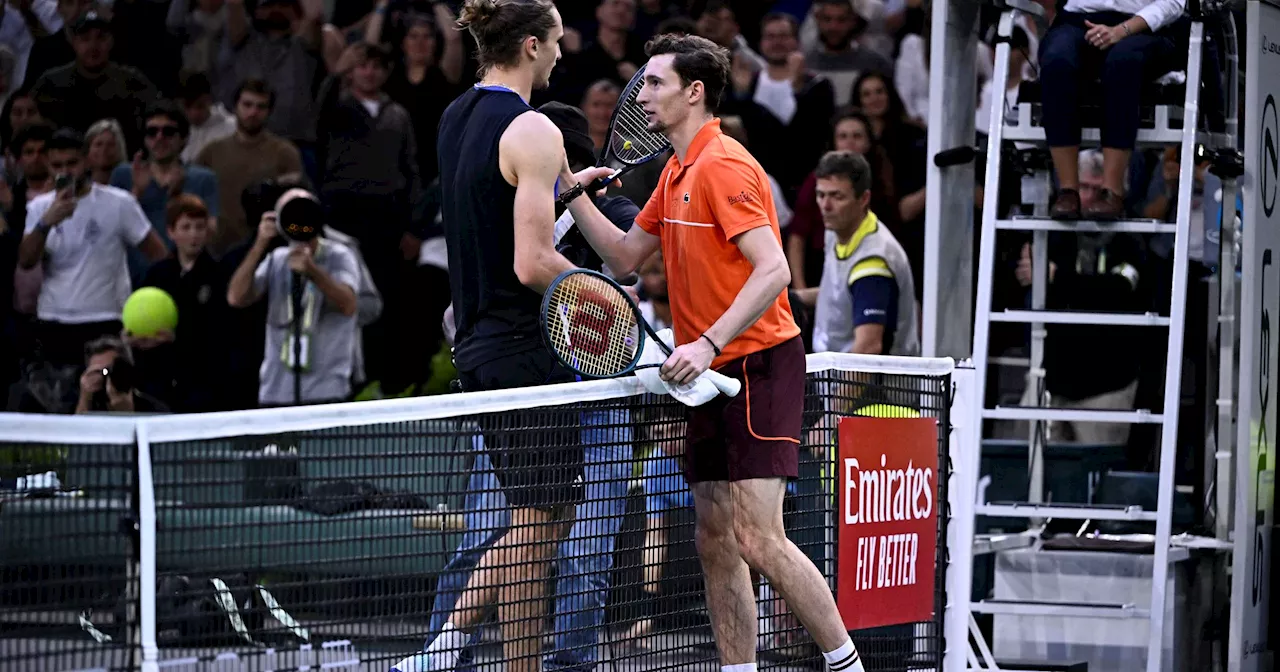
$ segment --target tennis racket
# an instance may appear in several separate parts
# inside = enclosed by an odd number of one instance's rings
[[[641,368],[658,367],[662,364],[637,365],[644,349],[646,335],[654,340],[669,357],[673,350],[655,334],[655,330],[643,318],[637,306],[618,283],[600,273],[581,268],[560,273],[545,292],[542,306],[541,321],[544,340],[562,365],[583,376],[594,378],[620,377]],[[741,389],[741,382],[709,369],[705,375],[723,395],[735,397]]]
[[[637,71],[619,97],[619,101],[613,113],[608,132],[608,141],[597,167],[608,167],[615,170],[612,174],[589,185],[575,185],[560,196],[560,203],[568,203],[584,192],[594,194],[627,172],[661,155],[670,148],[670,143],[665,136],[649,131],[647,117],[636,99],[644,84],[643,78],[647,65]]]

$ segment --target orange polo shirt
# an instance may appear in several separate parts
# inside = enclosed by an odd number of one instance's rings
[[[763,169],[740,143],[722,133],[718,118],[703,126],[692,141],[683,164],[673,155],[665,167],[655,191],[635,221],[644,231],[660,236],[677,345],[696,340],[728,310],[754,269],[735,243],[733,238],[749,230],[768,226],[781,246],[781,235],[769,181]],[[712,362],[714,368],[735,359],[778,345],[800,334],[784,289],[759,319],[729,344],[717,343],[723,353]]]

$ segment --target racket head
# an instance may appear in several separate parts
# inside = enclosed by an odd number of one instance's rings
[[[635,369],[644,349],[645,334],[639,309],[619,284],[601,273],[584,269],[575,269],[559,274],[544,293],[541,312],[541,325],[544,342],[562,365],[582,376],[592,378],[608,378],[626,374]]]
[[[646,115],[636,99],[644,85],[644,76],[647,64],[635,73],[620,95],[609,125],[607,143],[601,165],[622,169],[638,166],[663,154],[670,148],[670,142],[661,134],[649,131]]]

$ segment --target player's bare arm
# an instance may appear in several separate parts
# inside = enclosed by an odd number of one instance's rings
[[[500,166],[503,176],[516,187],[514,206],[514,241],[515,247],[514,270],[521,283],[541,293],[562,272],[575,267],[554,248],[555,197],[556,181],[565,160],[562,135],[553,122],[534,110],[517,117],[505,131],[500,141]]]
[[[782,248],[770,227],[760,226],[741,233],[733,241],[753,267],[753,271],[729,308],[705,333],[706,338],[700,338],[677,348],[660,369],[665,379],[680,384],[690,383],[709,368],[716,355],[712,343],[721,349],[759,319],[791,282],[790,269]]]
[[[578,197],[569,202],[569,209],[573,216],[575,224],[580,228],[589,243],[605,262],[609,269],[620,275],[628,275],[635,272],[641,264],[657,250],[661,241],[660,237],[649,233],[638,226],[632,226],[629,231],[622,232],[598,210],[590,198]],[[576,183],[587,184],[599,178],[606,177],[614,171],[609,168],[588,168],[569,178],[561,176],[562,188],[566,189]],[[567,178],[574,180],[566,185]]]

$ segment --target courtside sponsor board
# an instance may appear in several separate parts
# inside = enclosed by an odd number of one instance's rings
[[[837,602],[846,627],[850,630],[930,620],[934,610],[935,560],[937,539],[938,447],[936,418],[911,419],[854,417],[841,419],[838,430],[839,449]]]

